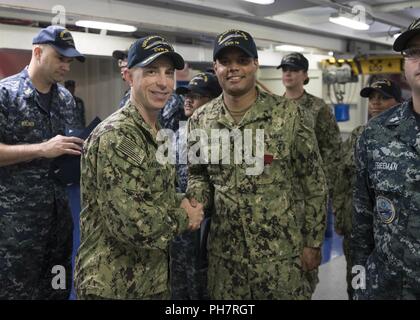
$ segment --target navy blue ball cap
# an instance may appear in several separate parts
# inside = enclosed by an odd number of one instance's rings
[[[40,31],[33,39],[33,44],[46,44],[50,45],[61,55],[65,57],[71,58],[75,58],[81,62],[85,62],[85,57],[80,52],[76,50],[74,41],[72,36],[70,32],[66,29],[60,26],[54,25],[45,28]]]
[[[127,59],[128,51],[129,50],[115,50],[114,52],[113,50],[112,57],[117,60],[122,60]]]
[[[221,88],[216,76],[213,74],[208,72],[204,72],[198,74],[191,79],[187,87],[180,87],[176,89],[176,93],[179,94],[197,93],[203,96],[209,96],[210,98],[214,98],[218,96],[222,93],[222,88]]]
[[[252,37],[248,32],[234,29],[235,30],[229,30],[222,33],[217,36],[214,46],[213,55],[213,61],[216,61],[222,50],[229,47],[237,47],[243,51],[249,56],[253,58],[258,59],[258,54],[256,45]]]
[[[399,52],[400,52],[407,48],[409,41],[415,36],[420,34],[420,18],[414,20],[404,32],[400,34],[394,42],[393,46],[393,50]]]
[[[372,93],[373,92],[378,92],[384,96],[388,98],[394,98],[397,102],[401,102],[402,100],[402,96],[401,89],[397,84],[390,80],[385,79],[383,80],[378,80],[374,82],[369,86],[362,89],[360,93],[361,97],[369,98],[369,97]]]
[[[304,57],[304,55],[298,52],[293,52],[291,53],[286,55],[282,58],[281,63],[277,68],[278,69],[285,67],[291,67],[300,70],[308,71],[309,64],[308,60]]]
[[[160,56],[164,55],[171,59],[173,63],[175,69],[182,70],[184,67],[184,60],[180,54],[176,53],[173,47],[163,37],[156,35],[151,35],[153,36],[144,37],[137,40],[133,43],[129,49],[128,54],[127,66],[129,69],[135,67],[144,67],[148,65],[154,61]]]

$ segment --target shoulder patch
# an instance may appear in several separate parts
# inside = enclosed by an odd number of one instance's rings
[[[378,196],[376,199],[376,207],[380,218],[384,223],[389,224],[394,220],[396,215],[396,211],[394,206],[391,200],[387,198],[382,196]]]
[[[137,163],[140,164],[142,163],[145,157],[145,155],[143,152],[135,142],[129,138],[123,137],[122,141],[118,144],[116,148],[121,152],[126,155]]]

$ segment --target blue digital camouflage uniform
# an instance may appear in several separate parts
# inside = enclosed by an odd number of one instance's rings
[[[68,299],[71,284],[72,219],[64,186],[49,176],[51,159],[40,158],[31,161],[0,167],[0,299]],[[64,135],[66,127],[74,127],[74,101],[70,93],[60,85],[53,85],[51,106],[49,112],[41,106],[37,92],[32,83],[25,68],[21,73],[2,80],[0,84],[0,142],[8,145],[41,143],[52,138],[58,134]],[[54,275],[50,272],[55,265],[62,265],[66,271],[66,290],[53,290],[51,282]]]
[[[215,209],[209,236],[209,259],[208,286],[209,294],[212,299],[308,299],[312,296],[309,283],[301,267],[299,256],[304,247],[321,247],[325,233],[327,187],[314,131],[303,123],[304,112],[293,102],[285,98],[262,92],[258,90],[258,98],[237,125],[224,105],[223,96],[218,97],[197,110],[189,120],[189,135],[196,129],[204,129],[210,138],[212,129],[239,129],[243,135],[245,129],[252,130],[254,147],[256,129],[264,129],[264,171],[258,175],[248,175],[246,169],[250,166],[245,163],[234,164],[232,139],[228,139],[230,154],[229,159],[225,158],[219,153],[219,164],[190,164],[187,197],[196,199],[207,207],[214,202]],[[295,196],[297,192],[296,188],[303,191],[304,211]],[[193,147],[196,142],[189,139],[189,146]]]
[[[355,155],[356,165],[356,179],[354,195],[354,212],[350,247],[353,264],[366,267],[366,290],[360,289],[355,290],[355,299],[420,299],[420,127],[415,118],[411,99],[380,114],[369,122],[358,141]]]
[[[191,246],[191,244],[199,242],[199,232],[186,231],[174,238],[170,246],[171,266],[171,290],[172,298],[177,300],[200,299],[203,295],[203,288],[202,281],[198,278],[196,269],[198,252],[196,251],[198,246]],[[186,121],[186,117],[184,113],[184,96],[173,93],[159,115],[159,122],[163,128],[170,129],[176,132],[176,137],[178,142],[180,131],[180,121]],[[187,174],[188,170],[187,165],[177,163],[176,167],[177,173],[177,192],[183,193],[186,189],[187,183]],[[185,151],[177,150],[177,155]]]
[[[352,265],[349,245],[352,226],[353,204],[353,193],[356,177],[356,167],[354,157],[354,153],[357,141],[366,126],[362,125],[355,128],[347,140],[342,144],[341,153],[341,157],[342,161],[340,167],[340,171],[338,176],[334,202],[336,213],[334,224],[336,229],[340,230],[343,236],[343,251],[346,259],[347,267],[346,279],[347,281],[347,290],[349,298],[351,299],[353,295],[353,291],[351,283],[353,276],[351,272]]]
[[[96,127],[85,143],[81,164],[81,187],[82,201],[81,224],[81,243],[76,261],[75,282],[78,298],[85,299],[95,298],[118,299],[161,299],[170,297],[168,272],[169,268],[168,246],[171,239],[177,234],[187,229],[188,217],[184,210],[180,208],[176,198],[174,165],[168,164],[160,164],[155,157],[158,146],[151,127],[147,125],[134,105],[128,101],[125,107],[118,110]]]
[[[124,94],[122,98],[119,103],[119,107],[117,108],[121,108],[125,106],[127,102],[130,98],[130,92],[131,92],[129,88]]]
[[[176,167],[177,175],[177,185],[176,189],[178,193],[185,193],[187,188],[188,178],[188,171],[187,156],[186,158],[187,152],[187,129],[186,122],[183,122],[179,128],[176,132],[175,139],[176,137],[175,143],[175,147],[177,159]],[[183,156],[186,159],[182,159]]]
[[[176,132],[179,128],[179,121],[186,121],[187,119],[185,115],[183,106],[184,104],[184,100],[182,96],[175,93],[173,93],[168,100],[164,107],[159,114],[159,122],[162,128],[174,130],[172,131]]]
[[[207,259],[202,259],[199,251],[200,247],[200,230],[192,231],[187,230],[173,239],[170,246],[171,270],[170,274],[171,282],[171,291],[172,299],[177,300],[192,300],[207,299]],[[187,129],[186,122],[182,122],[176,134],[175,147],[177,158],[177,162],[176,166],[177,176],[177,193],[186,193],[188,181],[188,164],[186,163],[187,147]]]
[[[82,99],[76,96],[73,96],[73,97],[75,101],[75,109],[74,113],[75,121],[74,121],[76,130],[77,129],[84,129],[86,125],[85,116],[85,108],[84,103]]]

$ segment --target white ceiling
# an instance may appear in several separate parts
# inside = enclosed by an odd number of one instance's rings
[[[211,42],[215,35],[229,28],[239,28],[249,31],[257,41],[258,46],[268,48],[280,43],[303,45],[318,50],[349,51],[357,47],[360,51],[379,50],[389,50],[393,42],[392,34],[409,25],[413,18],[420,17],[420,1],[403,1],[381,0],[364,1],[328,0],[277,0],[274,4],[266,6],[258,5],[240,0],[127,0],[123,1],[107,0],[72,0],[74,1],[60,1],[66,10],[67,24],[72,25],[76,19],[89,18],[103,21],[122,22],[136,25],[140,31],[131,36],[136,37],[145,33],[160,32],[174,38],[178,41],[211,46]],[[26,24],[36,26],[40,22],[48,23],[53,16],[50,9],[57,4],[57,0],[40,0],[36,2],[29,0],[0,1],[0,17],[9,19],[2,22],[7,23],[12,19],[18,19]],[[330,14],[343,10],[351,10],[356,4],[366,11],[366,20],[370,25],[369,31],[357,31],[333,24],[328,21]]]

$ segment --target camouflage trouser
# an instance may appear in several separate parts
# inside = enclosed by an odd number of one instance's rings
[[[170,263],[171,267],[170,271],[171,293],[172,300],[191,300],[208,299],[207,290],[207,263],[203,263],[203,261],[199,261],[199,244],[200,230],[192,232],[187,231],[176,237],[175,237],[170,246]]]
[[[343,252],[345,256],[346,260],[346,271],[347,291],[349,299],[349,300],[353,300],[353,297],[354,291],[352,287],[352,277],[353,279],[352,268],[353,264],[351,260],[350,250],[349,243],[350,239],[350,235],[344,235],[343,240]]]
[[[311,298],[311,290],[307,278],[301,268],[299,257],[292,258],[283,260],[249,265],[233,261],[210,255],[209,258],[208,287],[210,298],[218,300],[240,300],[249,299],[262,300],[267,299],[278,300],[282,299],[291,300],[302,300]]]
[[[141,300],[168,300],[170,297],[170,295],[168,291],[167,291],[153,295],[148,296],[146,297],[142,297]],[[97,295],[93,294],[87,294],[79,297],[78,295],[78,300],[114,300],[116,299],[111,299]]]
[[[68,299],[70,294],[72,277],[71,257],[72,251],[72,227],[71,216],[63,218],[59,224],[69,223],[69,226],[56,226],[52,225],[48,239],[42,241],[37,239],[37,235],[30,241],[26,240],[24,244],[23,243],[12,245],[9,240],[8,245],[3,245],[4,242],[0,241],[0,299],[10,299],[59,300]],[[62,266],[65,270],[65,289],[58,288],[54,288],[52,283],[61,285],[62,281],[55,281],[62,275],[61,268],[53,272],[53,266]],[[14,241],[19,242],[15,238]]]

